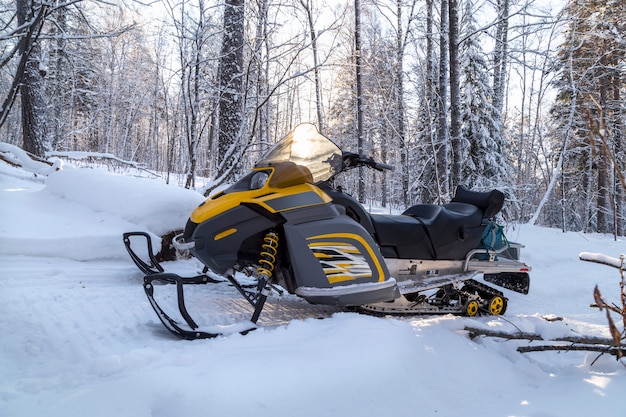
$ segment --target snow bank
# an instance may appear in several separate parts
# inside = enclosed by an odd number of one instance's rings
[[[80,203],[95,211],[108,213],[121,218],[138,226],[142,229],[160,235],[173,230],[183,229],[186,222],[192,210],[205,199],[202,195],[194,191],[167,184],[159,180],[140,177],[116,175],[98,169],[79,169],[73,168],[56,172],[48,176],[46,186],[47,191],[68,201]]]
[[[36,256],[63,257],[78,260],[128,257],[121,243],[123,233],[129,231],[146,231],[154,235],[154,242],[159,248],[160,241],[157,237],[170,231],[183,229],[190,213],[204,198],[197,192],[166,184],[159,180],[130,176],[116,175],[97,169],[67,167],[62,170],[50,173],[43,189],[12,195],[15,204],[0,204],[0,217],[11,221],[3,221],[0,227],[0,252],[6,254],[24,254]]]

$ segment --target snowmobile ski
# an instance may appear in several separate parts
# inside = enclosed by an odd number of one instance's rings
[[[182,338],[189,340],[210,338],[235,333],[245,334],[255,329],[257,321],[270,290],[265,288],[267,284],[259,280],[256,285],[247,285],[241,284],[229,274],[225,279],[215,279],[203,273],[192,277],[182,277],[174,273],[165,272],[163,266],[159,263],[154,254],[149,234],[142,232],[128,232],[123,234],[123,240],[126,248],[131,258],[139,269],[144,273],[144,290],[150,304],[163,324],[169,331]],[[216,326],[209,330],[201,330],[189,313],[185,304],[184,285],[212,284],[227,283],[235,287],[255,309],[249,322],[238,323],[227,326]],[[186,325],[180,323],[167,314],[156,301],[154,295],[155,284],[173,284],[176,288],[178,310]],[[146,255],[148,261],[144,260],[133,250],[131,241],[133,237],[140,237],[146,240]]]
[[[185,304],[184,289],[184,285],[197,284],[206,284],[210,282],[202,276],[184,278],[176,274],[163,272],[144,276],[144,289],[148,299],[152,307],[163,324],[170,332],[184,339],[188,340],[212,338],[236,333],[245,334],[257,328],[256,322],[265,302],[267,295],[266,291],[261,291],[255,296],[250,294],[233,279],[233,283],[246,297],[255,308],[251,321],[236,323],[226,326],[213,326],[209,329],[201,329],[188,312]],[[176,287],[177,301],[179,312],[185,324],[181,324],[165,312],[156,301],[154,297],[154,292],[155,282],[163,284],[174,284]]]

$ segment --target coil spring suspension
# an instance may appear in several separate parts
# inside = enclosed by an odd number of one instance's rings
[[[275,266],[278,249],[278,234],[270,230],[264,237],[264,242],[261,247],[262,249],[260,253],[259,265],[257,269],[259,276],[265,277],[268,281],[272,277]]]
[[[269,282],[272,277],[275,266],[278,250],[278,234],[270,230],[264,237],[264,242],[261,246],[260,258],[258,261],[259,265],[257,269],[258,274],[257,295],[258,297],[255,304],[255,310],[250,321],[256,323],[267,298],[270,292]]]

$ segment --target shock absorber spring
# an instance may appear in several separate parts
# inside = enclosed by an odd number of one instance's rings
[[[259,265],[257,269],[259,276],[264,276],[268,281],[272,277],[275,266],[278,249],[278,235],[273,231],[269,231],[264,237],[264,242],[261,246],[260,259],[258,260]]]

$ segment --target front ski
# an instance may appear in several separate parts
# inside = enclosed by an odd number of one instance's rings
[[[257,328],[256,323],[267,297],[266,291],[260,290],[256,296],[251,294],[249,290],[241,286],[233,277],[230,281],[239,291],[246,294],[246,299],[255,307],[252,317],[249,321],[245,321],[228,325],[211,326],[210,328],[201,328],[190,315],[185,304],[184,289],[185,285],[213,283],[206,276],[188,277],[182,277],[176,274],[163,272],[144,276],[144,290],[151,305],[162,323],[169,331],[177,336],[187,340],[204,339],[228,335],[236,333],[245,334]],[[176,300],[178,307],[178,311],[184,323],[177,321],[164,311],[154,298],[155,282],[159,284],[172,284],[176,286]]]
[[[135,264],[145,275],[143,287],[150,304],[165,327],[171,332],[177,336],[187,340],[212,338],[236,333],[245,334],[257,328],[256,323],[269,292],[266,288],[266,281],[261,281],[255,286],[241,285],[232,275],[226,276],[227,280],[214,278],[206,274],[206,267],[204,273],[190,277],[182,277],[173,273],[166,272],[154,254],[150,235],[145,232],[128,232],[123,234],[123,241],[128,253]],[[210,284],[227,283],[235,287],[254,308],[251,320],[224,326],[213,326],[201,330],[189,313],[185,304],[184,285]],[[178,310],[182,322],[173,318],[159,305],[154,296],[155,284],[170,284],[175,285]],[[132,241],[134,237],[145,241],[146,255],[142,258],[132,247]]]

